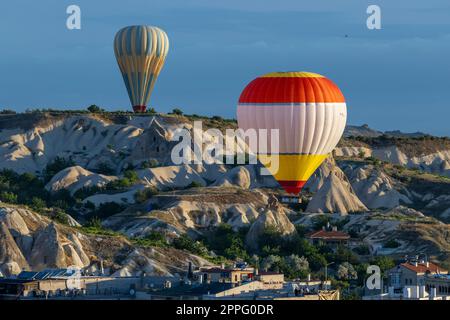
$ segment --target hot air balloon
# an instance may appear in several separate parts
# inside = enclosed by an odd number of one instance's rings
[[[260,153],[256,150],[251,150],[266,167],[287,193],[298,194],[309,178],[332,151],[339,141],[344,131],[347,114],[345,99],[338,87],[330,80],[321,75],[308,72],[275,72],[258,77],[248,84],[241,94],[239,99],[237,113],[238,127],[244,130],[251,129],[267,129],[267,135],[273,129],[279,129],[279,150],[277,155],[270,155],[270,152]],[[279,165],[277,170],[271,169],[268,165],[274,156],[278,157]]]
[[[123,28],[117,32],[114,42],[114,47],[115,55],[125,83],[131,103],[135,112],[145,112],[146,106],[148,102],[157,78],[164,64],[169,48],[169,41],[165,32],[157,27],[149,26],[129,26]]]

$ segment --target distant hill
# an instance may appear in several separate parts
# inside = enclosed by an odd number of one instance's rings
[[[370,137],[376,137],[380,136],[384,133],[383,132],[372,129],[366,124],[359,126],[347,125],[346,128],[344,132],[344,137],[351,137],[351,136],[355,137],[359,136]]]
[[[402,132],[399,130],[387,131],[383,132],[370,128],[366,123],[361,126],[347,125],[344,133],[344,137],[360,137],[375,138],[384,135],[389,137],[404,138],[417,138],[421,137],[430,136],[430,135],[422,132],[406,133]]]

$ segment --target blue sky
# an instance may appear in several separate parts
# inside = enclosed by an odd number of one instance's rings
[[[411,1],[357,0],[338,1],[334,0],[239,0],[130,0],[126,1],[58,0],[27,1],[17,0],[0,3],[0,108],[10,108],[20,111],[30,108],[83,108],[94,103],[111,110],[130,108],[128,97],[115,61],[112,44],[115,33],[121,27],[132,24],[144,24],[160,26],[167,32],[171,42],[171,48],[164,68],[156,84],[150,104],[160,111],[167,112],[177,106],[189,113],[235,117],[236,103],[240,93],[247,83],[259,75],[272,71],[304,70],[322,73],[338,84],[347,99],[350,124],[366,124],[381,130],[423,131],[439,135],[450,135],[450,109],[447,97],[450,85],[450,0]],[[369,4],[378,4],[382,11],[382,30],[371,31],[366,28],[366,9]],[[80,5],[82,12],[82,30],[71,30],[66,29],[66,7],[71,4]]]

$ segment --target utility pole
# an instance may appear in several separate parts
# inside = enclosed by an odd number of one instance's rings
[[[334,262],[332,262],[325,265],[325,290],[327,290],[327,285],[328,271],[327,273],[328,266],[334,264]]]

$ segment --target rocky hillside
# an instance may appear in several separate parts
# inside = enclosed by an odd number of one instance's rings
[[[252,190],[244,190],[234,187],[209,187],[207,188],[192,188],[185,190],[159,193],[143,204],[130,206],[124,211],[108,218],[103,222],[103,226],[134,237],[143,237],[148,233],[155,230],[171,235],[178,235],[188,232],[193,236],[201,234],[211,228],[224,223],[228,224],[235,230],[246,226],[251,227],[249,233],[254,235],[260,224],[267,225],[272,223],[278,227],[282,234],[292,233],[292,228],[287,217],[296,213],[287,207],[267,208],[267,195],[258,189]]]
[[[417,134],[382,133],[367,127],[348,127],[338,147],[310,179],[303,190],[301,204],[270,204],[268,199],[274,195],[280,199],[284,193],[272,177],[260,175],[260,165],[192,164],[175,165],[169,155],[176,142],[171,139],[178,128],[192,129],[192,120],[204,120],[204,129],[216,127],[223,129],[237,126],[233,121],[170,115],[135,116],[128,114],[65,114],[31,113],[0,117],[0,222],[0,267],[3,274],[16,273],[24,268],[35,269],[76,265],[95,270],[101,260],[113,274],[133,274],[142,270],[165,274],[181,271],[189,260],[199,265],[207,262],[197,256],[165,247],[138,247],[131,239],[147,239],[157,233],[171,240],[185,235],[199,240],[213,228],[226,224],[236,232],[246,231],[244,241],[250,246],[256,243],[267,227],[272,227],[287,238],[296,234],[295,223],[307,224],[308,217],[323,213],[338,217],[348,216],[353,224],[368,228],[380,217],[380,227],[395,221],[397,227],[387,228],[383,237],[375,232],[362,236],[376,247],[376,237],[380,236],[381,242],[398,234],[400,224],[402,232],[412,226],[402,223],[411,212],[422,220],[434,219],[432,225],[439,229],[439,241],[425,240],[434,233],[429,225],[420,227],[422,231],[420,237],[431,251],[446,250],[445,230],[450,219],[450,144],[449,139]],[[94,218],[115,236],[91,234],[78,224],[86,225]],[[421,242],[405,235],[404,252],[422,249]],[[55,217],[60,212],[69,213],[75,220],[59,222]],[[203,148],[214,142],[208,133],[203,138]],[[235,152],[224,148],[224,154],[235,156]],[[34,208],[36,212],[26,209],[23,205]]]
[[[358,240],[368,246],[371,254],[392,256],[400,259],[407,255],[414,255],[418,252],[427,253],[430,259],[434,261],[439,261],[446,265],[450,265],[450,226],[435,219],[428,217],[416,210],[402,206],[399,206],[392,209],[381,211],[371,212],[343,217],[336,214],[331,215],[331,219],[332,223],[339,223],[343,224],[343,230],[358,235]],[[304,214],[298,222],[309,227],[320,214]]]
[[[337,212],[343,214],[354,212],[363,212],[368,210],[355,193],[351,184],[345,175],[332,158],[328,158],[326,161],[310,180],[306,186],[308,190],[316,192],[306,208],[306,212],[321,212],[332,213]]]
[[[70,266],[85,268],[92,274],[99,274],[101,262],[107,274],[124,275],[138,275],[143,271],[149,274],[158,274],[165,275],[185,272],[189,261],[198,266],[208,264],[204,259],[175,249],[155,247],[141,247],[134,245],[124,237],[90,234],[79,228],[69,227],[53,221],[28,209],[15,206],[0,204],[0,272],[6,276],[18,273],[23,270],[41,270],[45,268],[64,268]]]
[[[346,158],[372,158],[413,169],[418,169],[422,171],[444,176],[450,177],[450,139],[446,137],[441,138],[429,136],[423,136],[410,138],[401,136],[401,137],[383,135],[376,137],[352,137],[342,139],[338,146],[334,152],[334,156]]]

